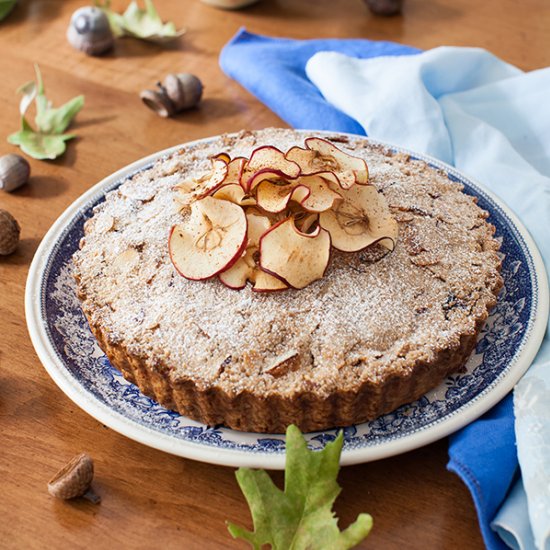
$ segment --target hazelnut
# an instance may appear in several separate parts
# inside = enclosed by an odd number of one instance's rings
[[[9,192],[13,191],[23,185],[28,181],[30,174],[30,166],[27,160],[16,154],[8,154],[0,157],[0,189]]]
[[[20,234],[20,226],[12,215],[8,212],[0,208],[0,255],[8,255],[13,253],[18,246]]]

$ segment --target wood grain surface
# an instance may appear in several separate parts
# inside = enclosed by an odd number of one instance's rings
[[[98,180],[140,157],[175,144],[223,132],[286,125],[220,70],[217,60],[220,49],[242,25],[257,33],[298,38],[333,37],[360,37],[401,42],[426,49],[444,44],[484,47],[526,71],[550,65],[550,12],[547,0],[454,0],[406,0],[403,16],[388,19],[373,17],[360,0],[265,0],[241,12],[223,12],[193,0],[156,0],[162,16],[189,30],[178,43],[165,48],[128,39],[120,40],[111,54],[101,58],[89,58],[69,47],[64,35],[72,12],[85,1],[20,0],[18,7],[0,27],[0,154],[16,151],[4,139],[18,128],[18,100],[14,90],[33,77],[33,62],[40,62],[49,97],[57,104],[83,92],[87,102],[74,127],[78,136],[61,159],[51,162],[31,161],[32,177],[29,184],[12,194],[0,193],[0,207],[8,210],[21,222],[22,240],[16,254],[0,259],[0,548],[184,548],[189,549],[244,548],[248,545],[232,540],[226,529],[225,520],[251,526],[248,510],[234,477],[234,469],[181,459],[140,445],[103,426],[72,403],[49,378],[35,354],[26,329],[23,302],[27,269],[41,238],[64,209]],[[370,512],[376,521],[372,534],[360,547],[378,549],[477,549],[483,547],[471,498],[459,479],[446,471],[447,444],[444,440],[405,455],[341,470],[339,480],[344,490],[335,505],[342,527],[353,521],[359,512]],[[169,120],[161,119],[142,105],[137,94],[168,73],[182,71],[196,73],[206,86],[201,108]],[[62,503],[47,495],[46,481],[77,452],[89,452],[96,461],[95,489],[104,499],[98,507],[83,500]],[[113,8],[123,10],[127,0],[113,0]]]

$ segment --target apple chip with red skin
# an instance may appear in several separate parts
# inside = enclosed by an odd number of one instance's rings
[[[247,280],[251,280],[253,274],[257,267],[254,255],[258,250],[260,238],[271,226],[271,222],[266,216],[258,215],[254,213],[246,213],[248,227],[247,240],[247,244],[245,252],[230,269],[226,270],[219,274],[220,280],[227,286],[234,289],[242,289],[246,284]]]
[[[305,142],[307,149],[317,152],[317,157],[323,164],[325,171],[331,171],[338,177],[341,187],[345,188],[349,188],[355,184],[364,185],[368,183],[368,168],[364,159],[350,155],[341,150],[330,142],[324,139],[315,137],[306,138]]]
[[[265,293],[278,291],[285,290],[289,288],[284,282],[270,274],[265,272],[259,268],[255,271],[254,278],[254,284],[253,291]]]
[[[241,184],[246,193],[250,193],[255,187],[265,180],[283,180],[294,179],[300,175],[300,166],[294,162],[286,158],[284,153],[275,147],[269,146],[264,146],[255,149],[245,166],[241,176]]]
[[[398,224],[392,216],[384,196],[372,185],[357,186],[341,192],[343,200],[337,203],[334,208],[321,213],[319,219],[319,224],[330,233],[332,245],[339,250],[347,252],[353,252],[361,250],[374,243],[378,243],[390,250],[394,248],[398,233]]]
[[[291,200],[301,203],[307,199],[311,193],[308,186],[291,184],[287,182],[275,183],[264,179],[256,188],[256,198],[258,206],[267,212],[272,213],[279,213],[284,211]]]
[[[343,151],[327,140],[319,138],[307,138],[304,147],[292,147],[286,154],[272,146],[263,146],[254,150],[249,159],[243,157],[231,158],[229,154],[222,152],[212,157],[212,170],[197,180],[180,184],[182,206],[192,211],[185,222],[172,228],[169,241],[170,256],[177,270],[186,278],[200,280],[218,275],[222,283],[233,289],[243,289],[250,280],[255,292],[268,292],[293,288],[300,289],[323,276],[329,263],[331,247],[348,252],[359,251],[377,242],[390,250],[394,248],[398,232],[398,224],[392,217],[384,196],[368,183],[368,171],[366,162]]]
[[[312,234],[301,233],[296,227],[293,218],[287,218],[274,226],[260,238],[260,265],[261,269],[281,280],[290,287],[301,289],[314,281],[323,277],[329,262],[330,254],[330,234],[319,226]]]
[[[191,213],[184,223],[173,227],[169,239],[169,251],[172,262],[177,270],[183,277],[193,280],[202,280],[207,279],[229,268],[240,258],[246,247],[247,239],[247,218],[242,208],[228,201],[220,200],[210,197],[206,197],[191,204]]]
[[[306,187],[309,191],[308,195],[302,200],[297,202],[308,212],[322,212],[331,208],[338,201],[342,200],[341,194],[331,189],[327,181],[320,175],[311,175],[309,176],[302,176],[296,180],[298,185]]]
[[[212,164],[211,170],[199,178],[189,182],[183,182],[178,184],[176,188],[189,197],[190,200],[198,200],[210,195],[224,183],[227,177],[228,171],[228,164],[223,160],[219,158],[211,158]]]
[[[246,195],[241,185],[233,183],[227,183],[229,184],[224,184],[216,190],[212,195],[215,198],[222,200],[226,200],[241,206],[252,206],[256,204],[256,199],[250,195]]]
[[[213,159],[217,159],[221,160],[227,164],[231,163],[231,159],[230,155],[224,152],[222,152],[210,157]]]
[[[330,142],[320,138],[307,138],[305,142],[307,148],[293,147],[286,154],[287,159],[294,161],[300,166],[302,175],[318,175],[331,182],[336,183],[343,189],[347,189],[356,184],[364,185],[368,183],[368,168],[366,163],[363,159],[347,154]]]
[[[237,157],[231,160],[227,165],[228,169],[227,174],[224,180],[223,184],[240,184],[241,179],[243,171],[246,165],[247,159],[243,157]]]
[[[268,217],[257,213],[253,209],[249,209],[246,215],[248,224],[248,242],[245,252],[232,267],[219,274],[219,278],[223,284],[238,291],[246,286],[247,281],[255,282],[253,290],[264,292],[287,289],[288,287],[284,283],[272,276],[260,270],[256,257],[258,253],[261,236],[271,227],[271,222]]]

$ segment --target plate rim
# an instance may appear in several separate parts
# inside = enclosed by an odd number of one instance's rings
[[[244,450],[213,447],[192,441],[179,439],[135,422],[102,402],[92,394],[83,389],[70,374],[55,352],[43,325],[45,320],[41,314],[41,282],[53,248],[72,219],[97,196],[103,195],[110,186],[145,168],[160,158],[168,156],[185,147],[196,146],[219,138],[220,134],[176,145],[138,159],[102,179],[72,202],[61,214],[46,233],[36,251],[28,272],[25,293],[25,313],[29,335],[38,356],[46,371],[63,393],[92,417],[122,435],[147,446],[182,457],[225,466],[283,469],[286,453],[251,452]],[[342,450],[341,466],[374,461],[410,451],[431,443],[449,435],[478,418],[502,399],[528,369],[537,353],[545,334],[549,308],[548,278],[540,252],[529,232],[516,215],[501,199],[479,182],[456,168],[433,157],[366,136],[334,131],[301,129],[292,131],[305,134],[315,134],[327,137],[343,136],[363,140],[411,155],[449,173],[457,173],[499,206],[516,228],[531,256],[539,292],[535,306],[535,319],[522,351],[511,369],[445,419],[425,426],[417,432],[379,444]],[[283,440],[285,434],[276,434]]]

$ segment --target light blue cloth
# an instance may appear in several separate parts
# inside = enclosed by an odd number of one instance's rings
[[[420,66],[429,52],[419,55],[416,49],[392,43],[363,40],[317,40],[299,41],[258,36],[241,30],[223,50],[220,59],[222,69],[265,103],[288,123],[297,128],[322,129],[365,134],[428,153],[454,164],[494,190],[523,218],[538,241],[548,264],[550,244],[543,238],[549,234],[550,110],[542,98],[550,96],[548,76],[532,77],[538,73],[526,74],[481,50],[467,49],[443,49],[425,66]],[[483,535],[488,548],[505,548],[488,525],[512,485],[517,466],[514,439],[512,401],[509,397],[485,416],[454,436],[450,442],[451,467],[459,474],[471,490],[478,512]],[[533,120],[527,94],[536,95],[541,117]],[[379,63],[376,76],[359,71],[360,63]],[[305,74],[306,62],[313,56],[307,71],[329,100],[325,99]],[[450,128],[442,113],[449,114],[454,123]],[[360,59],[344,58],[333,53],[338,52]],[[399,75],[393,63],[399,63],[403,72]],[[485,118],[483,124],[477,126],[480,112]],[[376,56],[392,56],[379,62]]]
[[[318,53],[309,60],[305,71],[329,102],[360,123],[370,136],[434,156],[455,166],[484,184],[509,205],[526,225],[541,251],[547,270],[550,265],[550,68],[525,73],[481,49],[440,47],[411,57],[388,57],[365,60],[354,58],[332,51]],[[546,338],[533,365],[515,389],[515,428],[523,482],[527,495],[530,522],[537,549],[550,549],[550,341],[547,330]],[[488,508],[481,500],[491,498],[488,484],[480,491],[487,468],[467,451],[474,437],[468,437],[469,432],[481,434],[483,419],[456,435],[450,449],[450,468],[461,473],[473,494],[479,493],[475,500],[486,543],[491,544],[492,538],[486,527]],[[495,444],[494,452],[499,448],[498,441],[492,442],[492,432],[486,431],[481,452],[486,452],[486,446]],[[508,535],[529,534],[529,528],[510,530]],[[519,507],[526,501],[515,497],[512,502]],[[518,546],[528,548],[530,543],[518,541]],[[518,510],[516,518],[528,516]],[[513,494],[522,493],[519,486]]]
[[[521,479],[519,479],[514,486],[508,497],[491,524],[491,528],[496,531],[509,547],[515,550],[535,550],[534,539],[531,529],[528,514],[528,506],[525,491]]]

